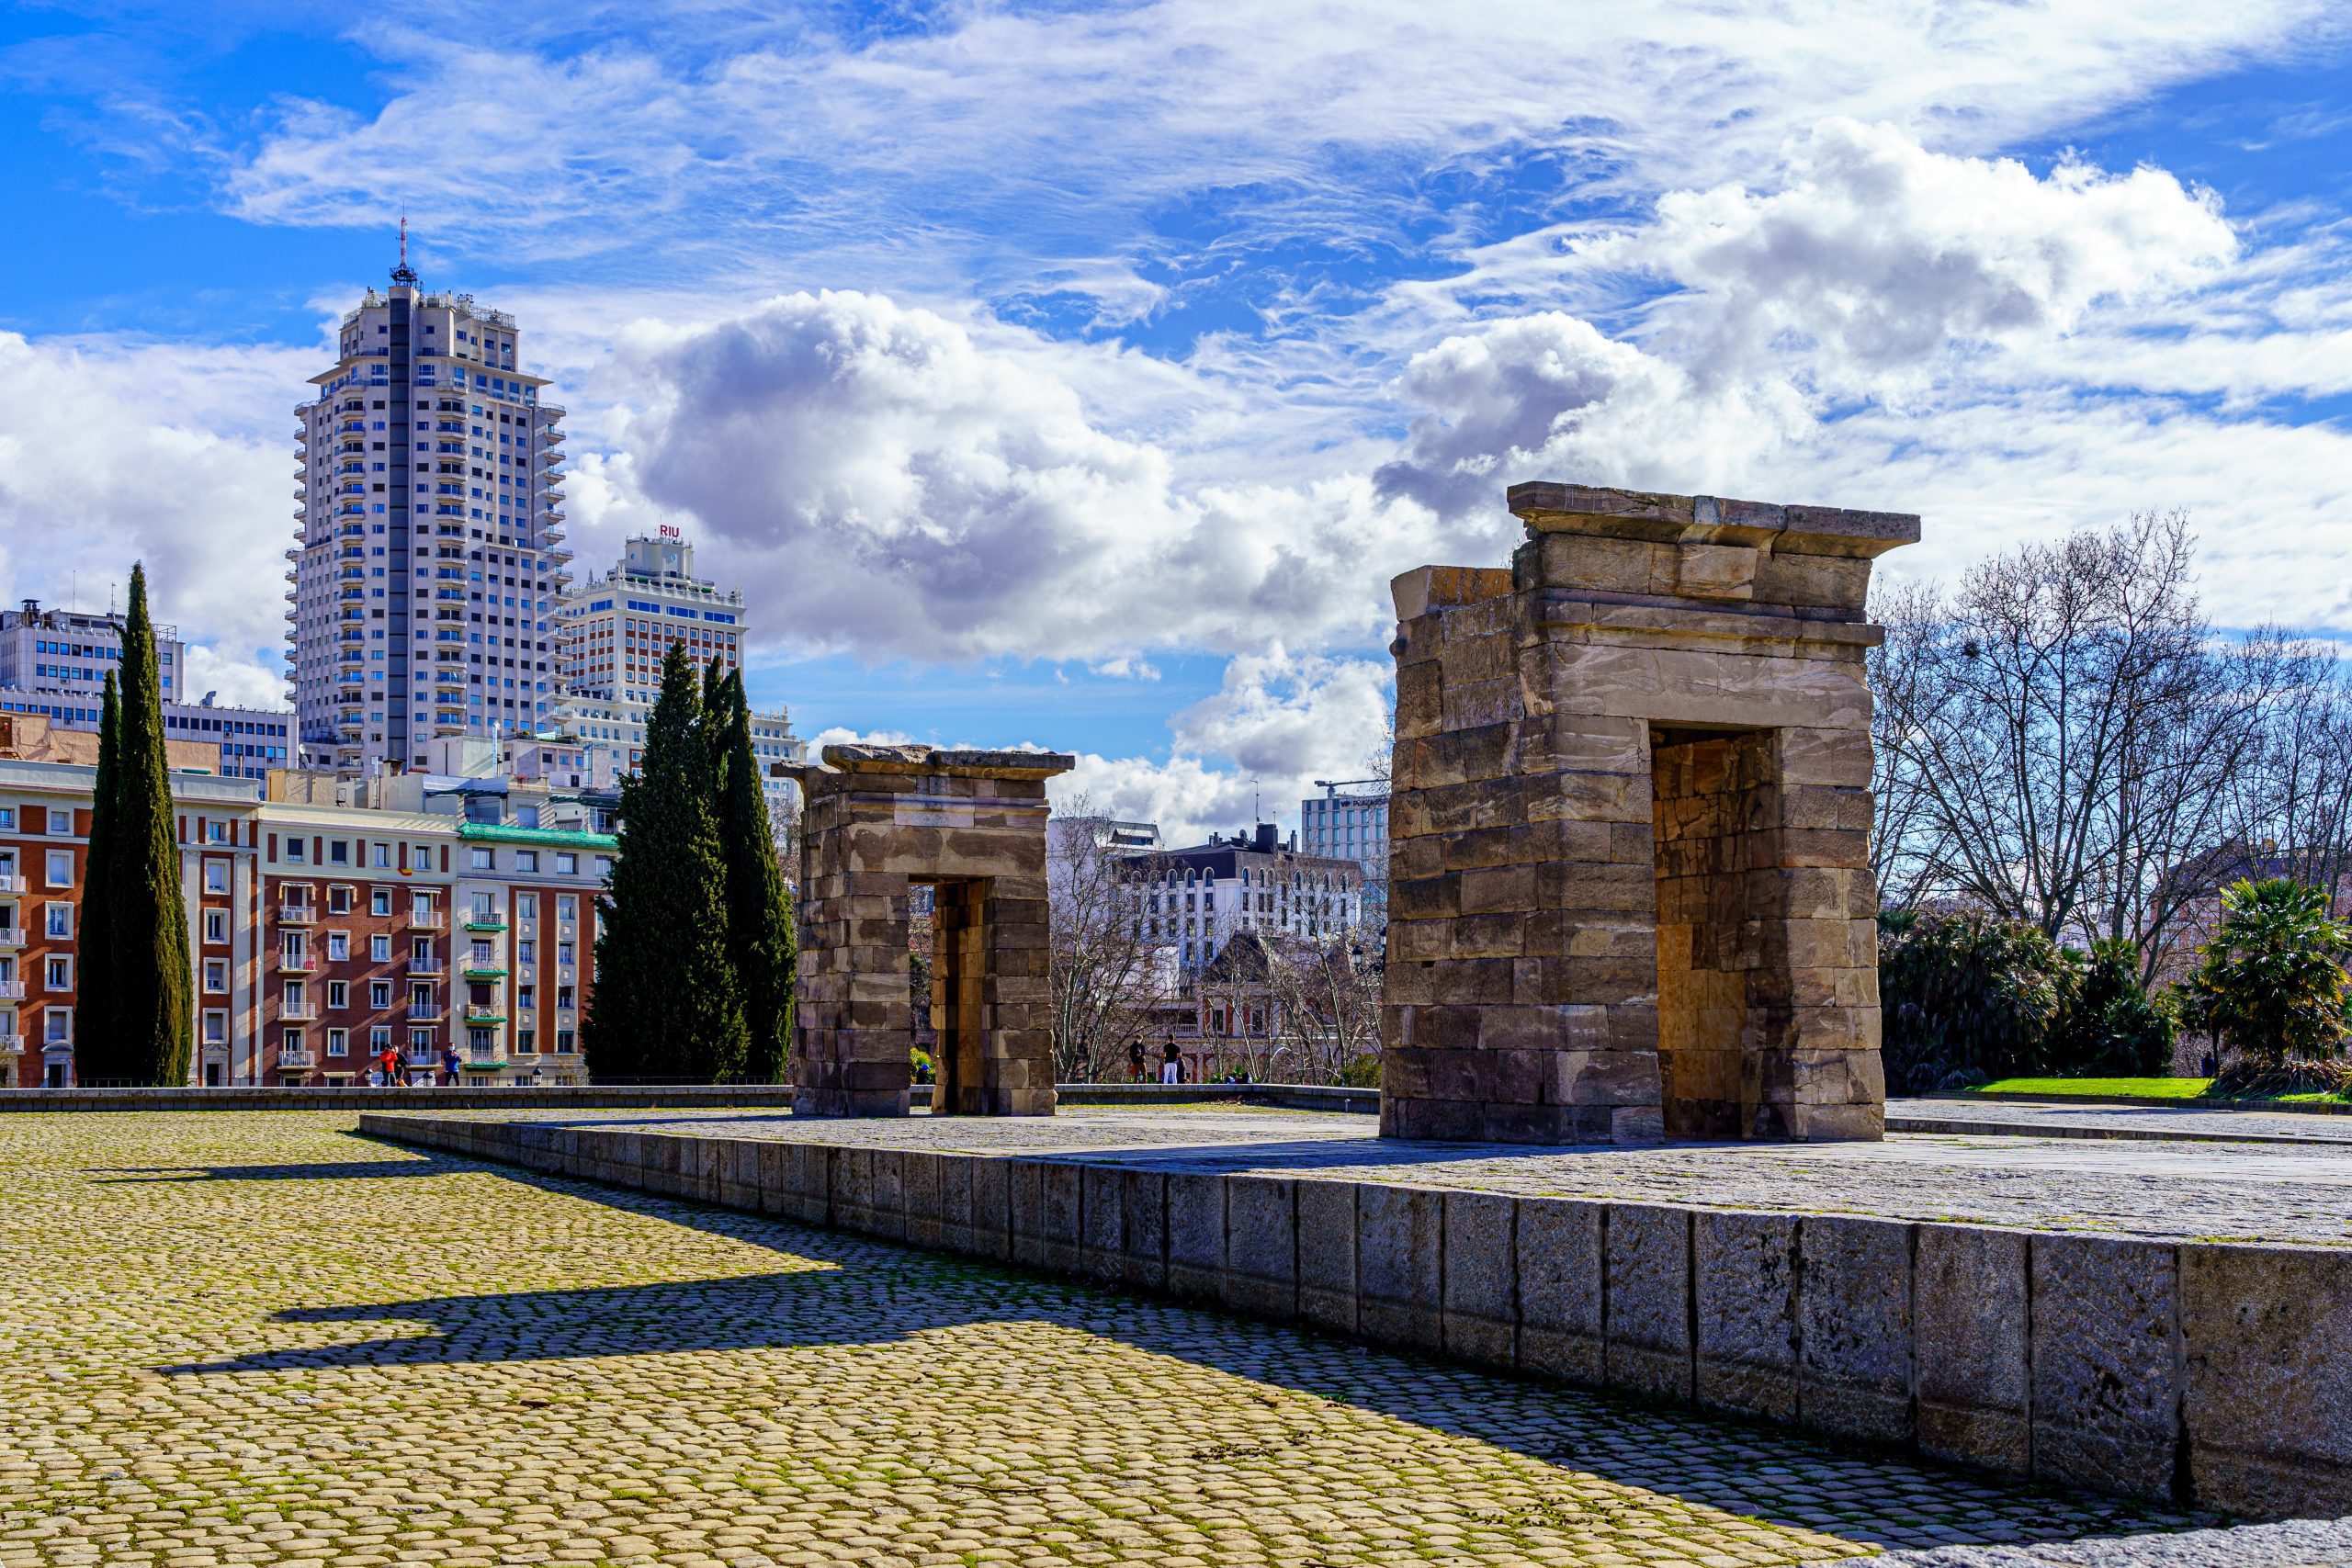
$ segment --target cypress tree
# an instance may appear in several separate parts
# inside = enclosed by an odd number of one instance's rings
[[[746,1052],[745,1023],[727,944],[726,875],[713,800],[713,770],[700,719],[698,682],[682,645],[673,643],[665,656],[660,694],[649,718],[641,768],[621,782],[617,847],[610,887],[599,899],[605,927],[597,942],[597,979],[582,1042],[593,1078],[680,1077],[699,1081],[741,1078]]]
[[[119,991],[112,923],[122,901],[116,848],[120,810],[120,713],[116,673],[109,669],[105,679],[90,828],[83,873],[83,893],[77,938],[80,963],[76,1057],[78,1080],[92,1084],[127,1081],[135,1074],[116,1008]]]
[[[148,607],[143,565],[134,565],[123,639],[113,821],[110,826],[111,911],[103,916],[115,967],[112,977],[114,1025],[131,1069],[126,1076],[143,1085],[179,1086],[188,1081],[193,1035],[192,992],[187,916],[168,770],[157,646]]]
[[[796,957],[793,917],[781,870],[752,740],[750,709],[740,671],[726,678],[718,717],[706,714],[706,725],[722,737],[725,759],[717,809],[727,873],[729,946],[743,1005],[749,1041],[745,1080],[768,1084],[783,1080],[789,1043]]]

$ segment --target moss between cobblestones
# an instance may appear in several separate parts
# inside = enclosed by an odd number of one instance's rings
[[[0,1127],[0,1269],[11,1284],[0,1325],[0,1568],[91,1563],[1227,1563],[1340,1568],[1383,1562],[1764,1564],[1835,1559],[1883,1545],[2064,1538],[2163,1522],[2122,1504],[2040,1494],[1140,1299],[1123,1298],[750,1217],[404,1152],[347,1137],[345,1115],[103,1114],[12,1118]]]

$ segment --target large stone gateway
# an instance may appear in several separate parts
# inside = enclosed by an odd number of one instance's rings
[[[932,1014],[938,1032],[933,1113],[1051,1115],[1056,1104],[1050,1029],[1045,781],[1074,765],[1072,756],[1045,752],[944,750],[923,746],[828,746],[819,764],[778,764],[775,773],[799,781],[803,794],[797,992],[793,1065],[796,1113],[833,1116],[905,1116],[910,1082],[910,907],[914,886],[934,889]]]
[[[1509,570],[1426,567],[1396,578],[1397,720],[1391,809],[1391,902],[1385,995],[1382,1130],[1392,1136],[1553,1143],[1689,1138],[1877,1139],[1883,1131],[1871,829],[1871,711],[1863,659],[1882,633],[1863,617],[1872,558],[1919,537],[1918,517],[1532,482],[1508,493],[1528,533]]]

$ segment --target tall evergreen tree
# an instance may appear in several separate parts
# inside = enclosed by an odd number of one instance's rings
[[[91,822],[83,872],[83,893],[77,938],[80,963],[76,1057],[77,1076],[85,1083],[122,1082],[135,1073],[117,1011],[119,990],[113,922],[122,902],[118,855],[120,778],[120,705],[116,673],[109,670],[104,683]]]
[[[113,1022],[134,1082],[174,1087],[187,1082],[193,1042],[192,987],[187,915],[169,778],[157,645],[149,611],[143,565],[134,565],[122,644],[118,748],[109,837],[110,910],[102,916],[115,967],[111,977]]]
[[[684,646],[673,643],[665,656],[660,694],[649,717],[640,768],[621,782],[618,841],[610,887],[599,900],[605,927],[597,942],[597,980],[582,1041],[593,1078],[655,1077],[733,1081],[742,1076],[747,1044],[743,1012],[727,942],[726,875],[714,803],[714,772],[700,720],[699,682]]]
[[[781,871],[752,738],[750,708],[741,671],[726,678],[718,718],[707,713],[705,725],[724,738],[724,763],[717,808],[727,875],[729,947],[743,1004],[749,1041],[744,1076],[748,1082],[782,1082],[788,1052],[795,976],[796,947],[792,911]]]

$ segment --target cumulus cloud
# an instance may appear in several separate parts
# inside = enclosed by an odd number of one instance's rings
[[[283,553],[294,540],[292,409],[316,356],[283,349],[210,349],[194,355],[185,345],[99,340],[41,340],[0,332],[0,600],[32,597],[92,609],[120,603],[133,560],[145,561],[154,615],[190,639],[194,689],[219,688],[224,698],[278,707],[285,703],[283,680],[272,656],[284,644]]]
[[[1186,485],[1167,449],[1097,428],[1068,382],[1021,358],[983,351],[956,322],[872,294],[828,293],[778,297],[736,317],[685,329],[640,328],[622,358],[637,411],[625,430],[626,460],[606,466],[600,479],[616,490],[593,502],[624,516],[684,515],[695,520],[768,614],[805,646],[931,660],[1002,655],[1119,661],[1158,646],[1245,651],[1287,637],[1320,642],[1373,637],[1382,623],[1380,584],[1413,547],[1419,516],[1378,504],[1358,475],[1305,487]]]

